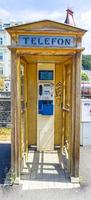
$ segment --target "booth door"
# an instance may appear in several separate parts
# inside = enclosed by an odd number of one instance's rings
[[[66,65],[65,66],[65,78],[64,76],[65,84],[65,89],[64,87],[65,92],[64,97],[65,95],[64,101],[65,109],[64,113],[65,111],[64,124],[64,136],[65,142],[64,140],[65,144],[68,154],[68,168],[70,171],[70,164],[71,148],[71,138],[72,140],[71,135],[71,106],[72,108],[71,103],[71,98],[72,100],[71,95],[72,95],[71,88],[71,63]]]

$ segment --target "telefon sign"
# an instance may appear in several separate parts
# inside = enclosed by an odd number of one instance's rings
[[[43,36],[27,35],[20,35],[19,37],[18,44],[19,46],[34,47],[57,47],[59,48],[64,47],[68,48],[69,47],[74,47],[76,46],[75,42],[75,38],[70,36]]]

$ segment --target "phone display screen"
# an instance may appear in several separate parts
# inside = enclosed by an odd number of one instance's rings
[[[39,80],[53,80],[53,71],[51,70],[40,70],[39,73]]]

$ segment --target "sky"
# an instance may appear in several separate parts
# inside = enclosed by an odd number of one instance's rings
[[[88,30],[88,31],[83,38],[83,45],[85,48],[84,54],[91,54],[91,1],[89,0],[84,1],[82,0],[0,0],[0,21],[4,21],[8,22],[9,21],[30,22],[44,19],[48,19],[58,21],[64,23],[66,15],[66,9],[71,8],[74,12],[74,17],[77,28],[78,27]]]

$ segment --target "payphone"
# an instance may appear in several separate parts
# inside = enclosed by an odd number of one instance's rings
[[[54,146],[54,70],[53,65],[47,64],[44,67],[44,63],[43,66],[44,68],[42,69],[41,65],[39,66],[38,73],[38,101],[37,106],[38,104],[37,115],[37,134],[38,132],[37,139],[37,144],[38,150],[46,151],[47,150],[53,150]]]
[[[44,115],[53,115],[53,106],[54,102],[53,99],[54,101],[53,87],[53,83],[40,83],[39,86],[39,93],[38,108],[38,113]]]

